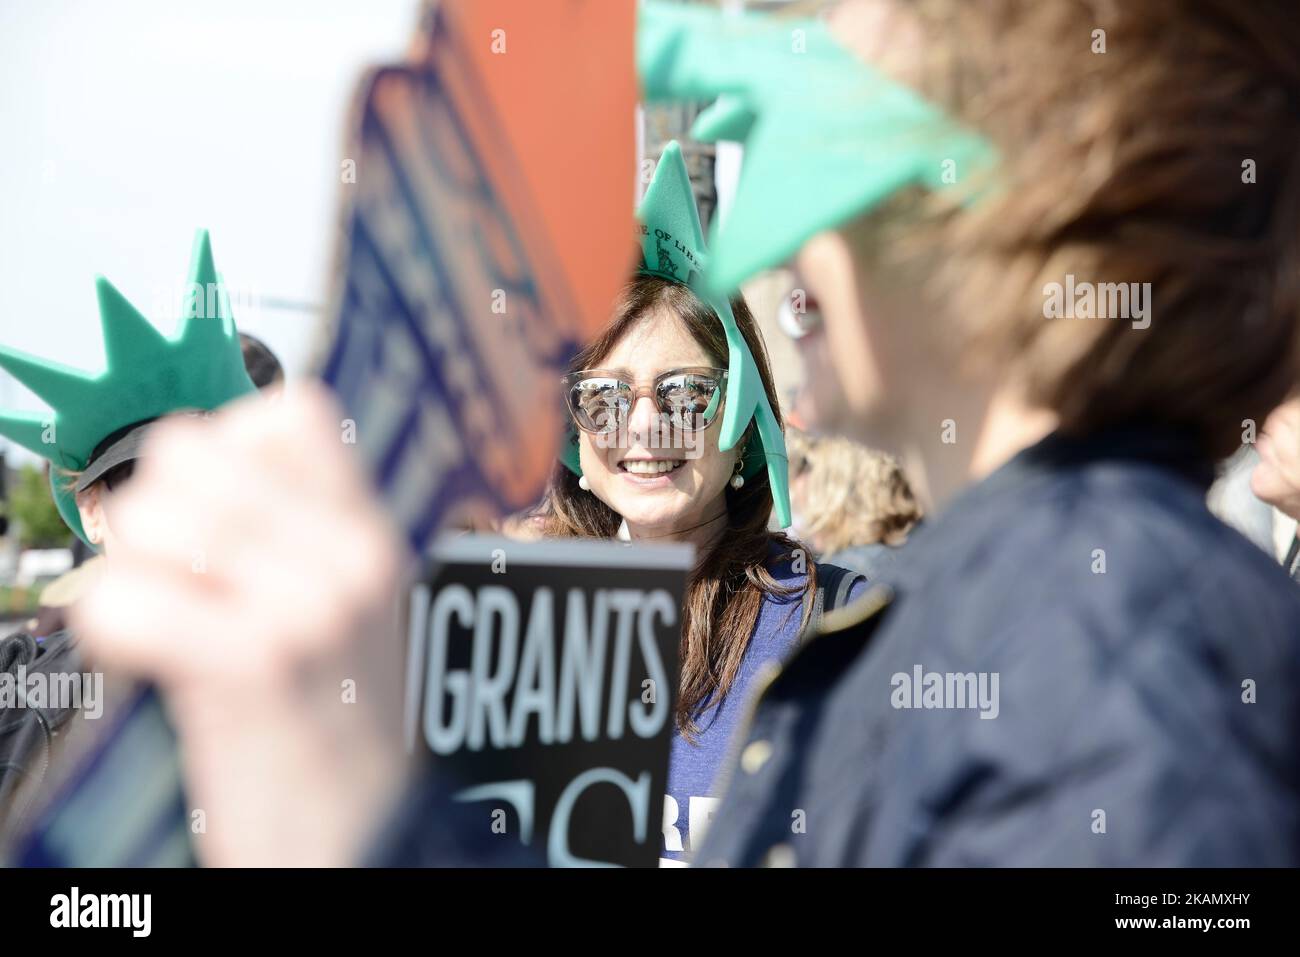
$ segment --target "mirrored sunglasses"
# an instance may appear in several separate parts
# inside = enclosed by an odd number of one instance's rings
[[[685,432],[697,431],[708,427],[716,417],[725,394],[727,371],[715,368],[693,367],[663,372],[650,383],[639,385],[616,373],[599,370],[585,370],[571,373],[562,379],[569,411],[577,427],[589,433],[608,434],[625,427],[632,409],[638,399],[647,394],[672,428]]]

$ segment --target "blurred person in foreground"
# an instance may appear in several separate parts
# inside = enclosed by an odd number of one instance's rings
[[[733,776],[697,861],[742,865],[1293,865],[1300,861],[1300,702],[1300,596],[1274,561],[1208,514],[1204,500],[1214,463],[1238,446],[1241,419],[1265,417],[1296,381],[1300,333],[1300,26],[1289,2],[1150,2],[1110,7],[1101,48],[1090,5],[1036,2],[907,4],[870,0],[837,7],[827,28],[800,23],[807,44],[791,52],[791,21],[722,30],[716,11],[644,4],[639,39],[643,80],[652,99],[735,98],[713,126],[746,141],[745,175],[712,250],[710,282],[723,291],[790,256],[825,314],[829,364],[812,376],[828,425],[900,454],[928,513],[891,575],[804,645],[758,699]],[[221,805],[240,808],[248,828],[229,833],[212,861],[355,861],[410,779],[331,774],[319,755],[401,745],[359,729],[384,725],[398,704],[376,702],[331,722],[323,691],[370,653],[401,655],[374,631],[398,591],[392,534],[336,440],[337,412],[307,394],[258,419],[239,409],[210,423],[165,423],[121,514],[129,558],[80,607],[100,652],[147,672],[167,691],[185,746],[193,800],[215,818]],[[322,542],[299,593],[287,601],[237,573],[241,557],[272,569],[308,535]],[[268,750],[255,728],[204,719],[245,705],[275,712],[280,757],[222,786],[241,758]],[[1076,283],[1139,283],[1123,315],[1060,307]],[[437,826],[415,788],[387,825],[414,848]],[[221,584],[185,573],[194,539],[204,542]],[[243,495],[222,497],[203,476],[218,463],[236,471]],[[205,645],[225,642],[240,670],[213,668]],[[296,823],[302,793],[318,794],[311,828]],[[792,834],[792,808],[816,825]]]
[[[740,751],[771,754],[736,777],[701,853],[704,862],[899,865],[1291,865],[1300,853],[1296,699],[1285,690],[1300,676],[1300,602],[1269,558],[1208,514],[1203,499],[1216,462],[1239,444],[1241,419],[1262,416],[1295,381],[1299,341],[1300,173],[1293,160],[1300,137],[1300,65],[1290,53],[1300,28],[1283,4],[1149,3],[1114,11],[1099,49],[1091,10],[1075,5],[860,2],[838,8],[831,28],[862,61],[928,97],[953,123],[929,115],[930,138],[906,122],[922,110],[899,95],[899,154],[912,148],[921,180],[956,156],[951,188],[844,191],[864,206],[811,216],[794,264],[826,320],[826,363],[806,376],[819,393],[820,422],[901,453],[932,514],[903,551],[889,587],[875,589],[830,641],[814,640],[772,684]],[[800,196],[759,196],[742,219],[743,186],[732,215],[737,263],[751,269],[782,250],[747,239],[800,215]],[[759,117],[746,132],[747,163],[776,159],[783,101],[758,78],[736,94]],[[664,87],[700,97],[697,49],[663,47]],[[808,156],[796,181],[833,191],[834,159]],[[792,838],[776,811],[793,805],[819,817],[820,832]],[[820,130],[850,140],[853,132],[832,115]],[[971,132],[987,141],[992,156],[969,146]],[[1247,172],[1269,168],[1267,187]]]
[[[895,563],[897,550],[921,518],[921,510],[896,458],[841,436],[816,436],[791,427],[786,433],[795,536],[811,545],[821,561],[854,569],[873,581],[885,576]]]

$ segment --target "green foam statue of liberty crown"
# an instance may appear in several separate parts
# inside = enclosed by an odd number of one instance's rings
[[[194,241],[183,313],[176,333],[170,339],[158,331],[105,277],[96,277],[96,288],[107,367],[98,376],[0,346],[0,365],[50,406],[50,412],[0,412],[0,434],[50,461],[53,496],[63,519],[83,541],[87,540],[71,489],[59,470],[85,470],[93,452],[105,439],[124,428],[182,410],[212,410],[255,389],[245,369],[239,339],[225,292],[214,263],[207,230],[199,230]]]
[[[728,378],[718,445],[723,452],[735,447],[743,438],[752,421],[755,430],[746,447],[742,474],[750,478],[766,467],[776,514],[782,528],[790,526],[788,463],[783,434],[768,399],[755,360],[736,323],[728,296],[711,291],[704,280],[707,269],[707,249],[688,173],[679,145],[671,141],[663,152],[637,213],[641,223],[642,271],[686,285],[717,314],[723,326],[728,346]],[[563,461],[573,472],[582,475],[575,442],[564,449]]]
[[[713,226],[708,287],[717,294],[729,292],[758,271],[782,264],[814,235],[866,214],[904,187],[917,186],[936,191],[958,186],[966,203],[992,185],[988,178],[998,159],[990,143],[913,90],[859,59],[835,40],[824,22],[759,14],[730,14],[720,10],[647,0],[639,8],[636,60],[647,101],[717,101],[698,117],[691,136],[702,141],[729,140],[744,142],[744,156],[738,187],[728,215]]]

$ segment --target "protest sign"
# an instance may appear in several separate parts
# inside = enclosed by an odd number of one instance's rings
[[[434,550],[430,576],[411,591],[409,606],[406,735],[408,748],[432,751],[438,770],[459,782],[456,800],[482,805],[482,828],[532,847],[551,866],[606,864],[656,866],[676,687],[682,599],[694,549],[687,545],[631,546],[618,543],[570,541],[523,543],[492,537],[468,536],[442,541]]]
[[[569,359],[605,322],[618,287],[630,270],[635,174],[633,0],[579,0],[561,5],[511,0],[450,0],[437,6],[418,61],[379,69],[364,79],[342,170],[344,210],[328,344],[321,372],[345,406],[344,440],[357,444],[387,504],[418,550],[458,508],[496,515],[522,508],[537,499],[562,433],[558,381]]]

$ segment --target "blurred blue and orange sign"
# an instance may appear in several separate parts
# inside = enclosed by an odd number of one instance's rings
[[[630,270],[635,170],[634,0],[446,0],[434,7],[411,63],[374,70],[362,83],[343,166],[344,211],[332,301],[333,326],[322,372],[351,418],[352,435],[413,546],[420,550],[448,515],[464,505],[500,515],[535,502],[552,466],[561,429],[558,380],[570,356],[606,322],[614,296]]]

